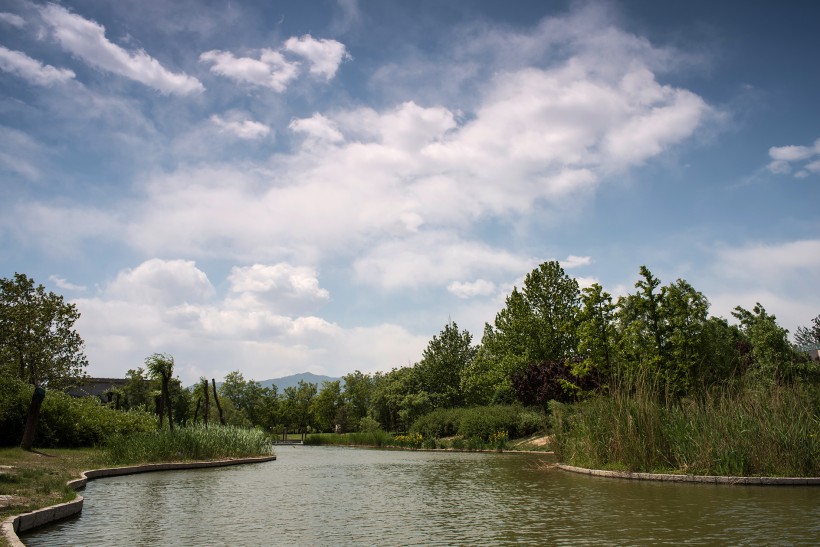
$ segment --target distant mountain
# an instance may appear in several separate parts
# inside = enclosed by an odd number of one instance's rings
[[[276,384],[278,393],[282,393],[286,387],[294,387],[298,385],[299,381],[303,381],[307,383],[315,383],[321,390],[322,382],[327,381],[335,381],[341,379],[322,375],[318,375],[307,372],[284,377],[265,380],[258,382],[264,387],[269,387]]]

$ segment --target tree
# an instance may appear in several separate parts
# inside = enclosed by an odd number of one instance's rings
[[[310,425],[310,409],[313,401],[317,394],[318,388],[317,384],[307,382],[300,380],[296,386],[292,386],[285,388],[283,401],[285,418],[288,426],[295,427],[300,431],[304,432],[306,428]]]
[[[452,407],[464,405],[464,398],[461,382],[462,373],[473,360],[477,352],[477,348],[471,345],[472,335],[466,330],[459,332],[456,322],[447,323],[438,336],[434,336],[423,353],[422,359],[415,367],[415,373],[421,389],[427,393],[433,402],[434,407]]]
[[[337,413],[343,402],[340,381],[335,381],[324,381],[321,388],[311,404],[310,412],[314,423],[319,430],[324,432],[333,431]]]
[[[731,314],[740,322],[740,330],[751,345],[751,353],[753,361],[751,365],[751,371],[759,380],[768,381],[780,381],[789,377],[796,357],[792,346],[788,340],[788,331],[777,324],[776,317],[767,313],[765,309],[759,302],[750,311],[738,306]]]
[[[354,426],[358,424],[362,418],[366,417],[371,407],[371,403],[374,386],[373,379],[368,375],[357,370],[342,377],[344,384],[342,395],[345,403],[345,410],[346,424]]]
[[[615,351],[616,339],[615,320],[614,313],[616,308],[609,293],[605,292],[599,284],[596,283],[582,291],[581,301],[582,305],[578,320],[578,354],[581,359],[573,366],[573,374],[580,377],[593,373],[602,378],[608,377],[612,371]]]
[[[496,316],[494,326],[486,325],[480,348],[472,365],[465,370],[464,387],[469,401],[475,403],[488,402],[497,391],[508,389],[511,376],[531,363],[569,359],[575,357],[578,346],[578,320],[580,308],[580,291],[577,281],[567,275],[556,260],[540,264],[526,276],[522,290],[515,288],[507,298],[504,307]]]
[[[174,361],[173,357],[167,354],[154,353],[145,360],[146,368],[153,379],[159,380],[161,384],[158,409],[159,419],[159,427],[162,428],[164,412],[168,412],[168,420],[170,431],[174,431],[173,412],[173,406],[169,388],[173,373]],[[207,379],[205,388],[207,389]]]
[[[123,389],[126,401],[126,406],[128,409],[141,407],[147,410],[151,401],[150,394],[151,390],[150,379],[146,376],[145,371],[141,366],[134,369],[129,369],[127,373],[127,382]]]
[[[35,386],[20,447],[31,450],[39,418],[40,408],[45,397],[45,386],[58,386],[82,375],[87,364],[82,339],[72,326],[80,316],[74,305],[66,303],[62,296],[46,291],[43,285],[36,286],[33,280],[24,274],[16,273],[13,279],[0,278],[0,373],[16,377]]]
[[[808,327],[804,326],[799,326],[796,331],[794,338],[797,345],[807,348],[820,347],[820,314],[812,320],[812,324]]]
[[[34,280],[23,274],[16,273],[13,279],[0,278],[0,372],[13,375],[32,385],[53,387],[63,385],[83,375],[87,362],[83,349],[83,340],[73,327],[80,315],[74,304],[66,303],[61,295],[46,291],[43,285],[35,286]]]

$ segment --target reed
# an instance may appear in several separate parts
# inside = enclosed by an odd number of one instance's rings
[[[614,389],[610,397],[600,397],[573,405],[555,404],[552,409],[555,438],[553,446],[560,460],[581,467],[629,470],[639,472],[670,472],[690,474],[752,476],[815,476],[820,474],[820,407],[817,390],[800,384],[782,386],[729,388],[707,392],[698,397],[679,400],[656,395],[658,391],[640,385],[634,390]]]
[[[109,464],[116,465],[170,461],[184,461],[247,457],[268,455],[272,454],[272,443],[269,435],[260,430],[243,428],[232,426],[212,426],[207,428],[201,425],[178,428],[173,432],[162,430],[125,435],[116,435],[110,438],[103,447],[106,459]]]
[[[348,446],[372,446],[379,447],[396,445],[395,444],[393,435],[382,430],[378,429],[369,431],[338,434],[333,433],[315,434],[308,435],[303,442],[307,445]]]

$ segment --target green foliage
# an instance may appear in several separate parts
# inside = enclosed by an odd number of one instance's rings
[[[741,332],[751,345],[752,362],[749,372],[759,381],[767,383],[776,382],[793,377],[793,365],[797,357],[794,349],[788,340],[788,331],[777,324],[775,316],[768,314],[761,304],[757,303],[751,312],[738,306],[732,314],[739,321]]]
[[[82,375],[87,364],[83,349],[83,341],[73,327],[80,315],[73,304],[66,303],[62,296],[46,291],[43,285],[36,286],[33,280],[24,274],[16,273],[13,279],[0,278],[0,374],[15,376],[29,384],[59,387]]]
[[[578,346],[578,328],[580,305],[580,294],[577,281],[566,274],[557,261],[544,262],[526,276],[522,290],[515,288],[507,298],[504,307],[496,316],[494,326],[486,325],[480,348],[472,365],[466,368],[462,383],[468,403],[488,403],[498,387],[508,382],[510,376],[530,363],[536,361],[559,360],[575,356]]]
[[[817,389],[798,384],[762,388],[752,386],[711,391],[698,399],[658,399],[653,386],[641,386],[636,390],[615,389],[611,397],[600,397],[576,405],[554,404],[553,411],[555,438],[553,445],[559,458],[569,464],[594,468],[615,468],[644,472],[671,472],[712,475],[773,476],[814,476],[820,468],[820,408]]]
[[[336,423],[336,417],[343,403],[340,381],[324,381],[321,388],[311,404],[310,412],[313,418],[313,422],[319,431],[328,432],[333,431]]]
[[[489,441],[490,437],[500,431],[506,431],[510,437],[521,437],[546,429],[547,419],[543,412],[516,405],[497,405],[466,408],[440,409],[425,415],[416,420],[410,428],[410,433],[418,433],[425,437],[439,438],[457,435],[467,439],[473,438],[478,439],[485,443]]]
[[[795,343],[799,346],[805,349],[820,349],[820,314],[812,320],[812,324],[809,326],[799,326],[795,333]]]
[[[421,391],[427,393],[434,408],[459,406],[464,404],[464,396],[461,384],[461,377],[463,372],[475,357],[477,350],[472,344],[472,335],[466,330],[459,332],[456,322],[447,323],[438,336],[434,336],[423,353],[422,359],[415,367],[414,371]]]
[[[206,427],[198,425],[180,428],[173,432],[168,430],[148,431],[142,433],[115,435],[108,439],[104,446],[108,463],[114,465],[171,461],[200,460],[247,457],[268,455],[272,453],[272,446],[270,436],[260,430],[216,425]]]
[[[368,416],[366,416],[360,420],[357,428],[359,432],[370,432],[382,429],[381,428],[380,424],[374,419]]]
[[[93,446],[116,434],[131,434],[155,428],[154,415],[141,410],[119,411],[106,407],[93,397],[75,398],[57,390],[49,390],[42,404],[39,425],[33,445],[40,448]],[[0,439],[0,445],[9,446],[20,444],[29,403],[34,387],[14,378],[0,377],[0,390],[4,395],[0,399],[0,429],[3,433]]]
[[[306,445],[362,446],[375,447],[381,447],[392,446],[394,438],[392,435],[380,429],[366,432],[356,432],[340,434],[331,433],[313,434],[307,435],[304,441]]]

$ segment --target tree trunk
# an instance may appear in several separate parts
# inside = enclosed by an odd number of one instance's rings
[[[174,428],[172,406],[169,390],[169,378],[163,375],[163,384],[162,389],[165,402],[165,406],[167,407],[169,427],[170,430],[173,434]]]
[[[204,424],[207,429],[209,419],[210,405],[210,399],[207,379],[204,379],[203,384],[205,401],[204,406]]]
[[[28,451],[31,450],[37,427],[39,421],[40,409],[46,393],[46,389],[36,385],[30,405],[23,436],[21,444],[21,448]]]
[[[215,379],[212,378],[212,383],[214,399],[218,410],[220,422],[222,426],[226,425],[224,420],[222,408],[218,398],[216,385],[215,384]]]
[[[160,396],[155,396],[155,404],[157,409],[157,413],[159,418],[159,429],[162,429],[164,420],[164,398],[160,392]]]
[[[200,409],[201,397],[198,397],[194,415],[193,419],[193,423],[195,424],[198,417],[199,409]]]

